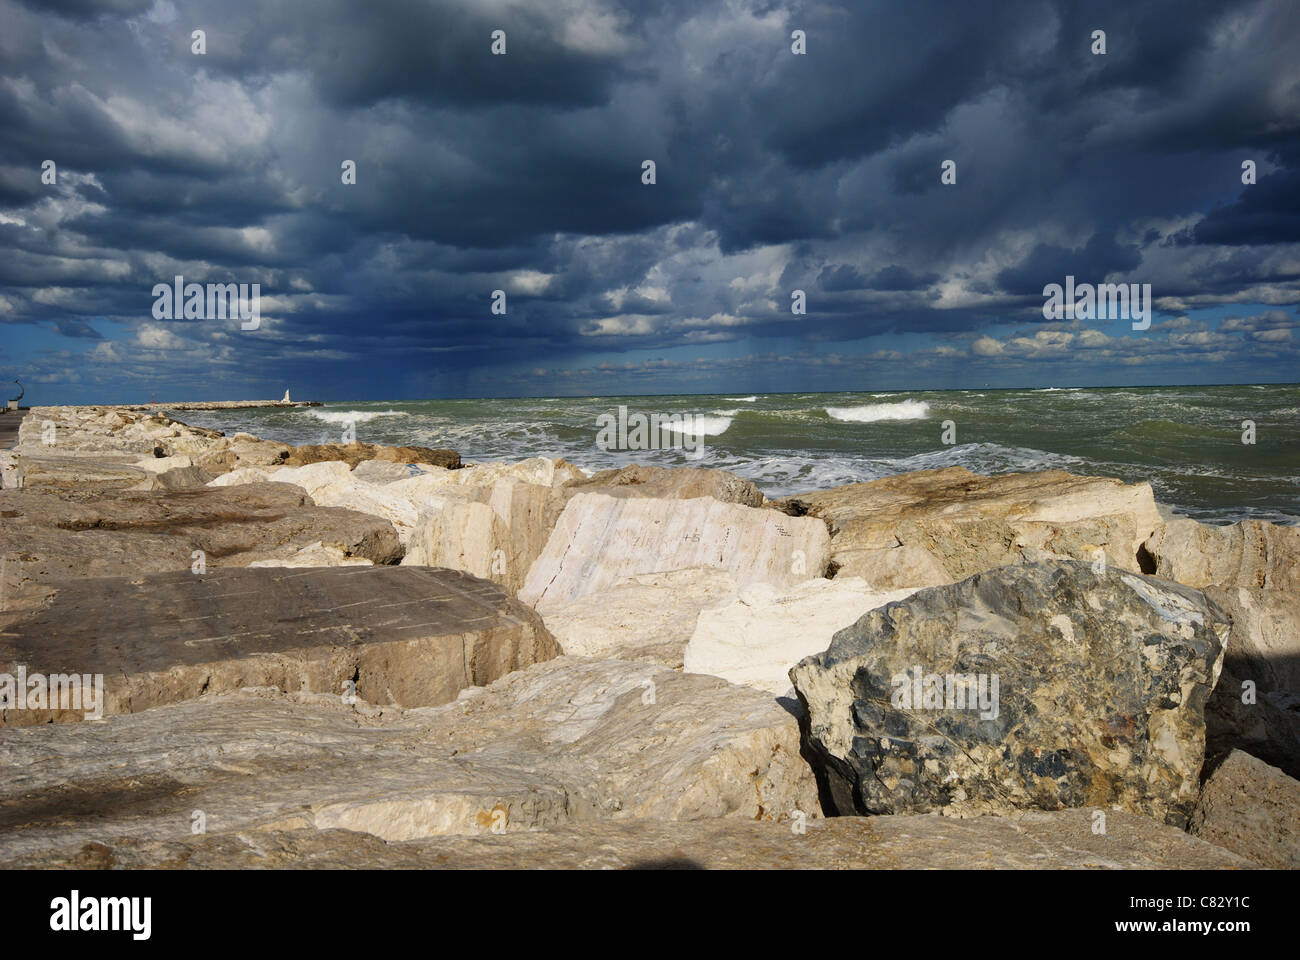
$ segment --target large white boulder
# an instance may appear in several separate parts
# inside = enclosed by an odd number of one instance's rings
[[[543,621],[566,654],[653,662],[680,669],[683,664],[683,655],[702,611],[733,602],[737,592],[736,580],[726,571],[707,566],[628,577],[604,591],[579,597],[566,605],[548,607],[543,613]]]
[[[702,610],[684,656],[684,671],[709,674],[781,696],[795,696],[787,672],[806,656],[825,651],[837,631],[851,625],[868,611],[913,594],[914,588],[874,592],[862,578],[812,579],[787,590],[764,583],[753,583],[741,590],[739,597],[725,606]]]
[[[760,580],[787,587],[824,574],[829,560],[829,535],[825,523],[819,519],[791,517],[776,511],[720,502],[708,496],[684,500],[617,498],[599,494],[580,494],[569,500],[540,556],[531,568],[519,597],[540,611],[610,587],[626,577],[705,565],[730,572],[739,586]]]
[[[546,544],[549,533],[547,511],[552,492],[550,487],[506,478],[483,486],[445,485],[427,493],[419,503],[419,511],[407,543],[407,552],[402,564],[446,567],[465,571],[501,584],[513,593],[518,591],[530,566]]]

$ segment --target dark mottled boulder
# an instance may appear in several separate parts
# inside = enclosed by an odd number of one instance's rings
[[[839,813],[885,814],[934,811],[959,816],[1071,807],[1119,808],[1183,826],[1195,801],[1204,753],[1204,706],[1221,668],[1230,622],[1222,610],[1194,589],[1113,568],[1099,574],[1087,563],[1060,561],[999,568],[877,608],[835,635],[827,651],[799,662],[789,673],[806,711],[805,745],[822,781],[825,802]]]

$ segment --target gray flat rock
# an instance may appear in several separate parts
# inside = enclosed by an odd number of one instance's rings
[[[370,702],[415,707],[448,702],[466,687],[487,684],[510,671],[556,655],[559,648],[536,614],[489,582],[458,572],[431,567],[351,567],[223,569],[202,575],[183,572],[63,581],[43,608],[9,617],[0,631],[0,671],[15,675],[20,664],[31,674],[73,673],[105,676],[103,715],[127,713],[247,686],[267,686],[339,695],[346,681],[355,680],[357,696]],[[11,709],[0,714],[4,726],[82,719],[82,710]]]
[[[117,838],[33,853],[8,862],[11,868],[30,869],[719,869],[1252,869],[1255,863],[1148,818],[1116,812],[1109,815],[1105,835],[1094,834],[1091,810],[1068,811],[1028,814],[1015,820],[991,816],[966,821],[934,816],[843,817],[809,822],[802,834],[787,825],[733,820],[602,822],[504,835],[448,836],[387,843],[370,834],[341,830],[307,830],[252,832],[177,838]]]
[[[650,664],[562,657],[508,675],[442,706],[407,711],[341,703],[340,697],[247,690],[110,718],[103,722],[0,729],[0,853],[6,857],[121,835],[166,839],[188,835],[194,810],[203,811],[208,833],[306,827],[356,829],[392,841],[444,834],[511,832],[610,819],[678,820],[725,818],[790,821],[798,811],[817,819],[816,787],[807,764],[799,757],[798,722],[769,696],[710,677],[688,676]]]
[[[190,570],[195,562],[194,551],[202,551],[207,570],[246,566],[254,561],[286,559],[316,541],[339,548],[344,555],[383,564],[396,562],[403,553],[395,531],[387,520],[343,508],[317,506],[299,486],[275,483],[258,483],[226,488],[217,487],[167,493],[87,494],[75,491],[51,493],[26,488],[0,491],[0,557],[5,562],[0,594],[0,611],[27,608],[46,598],[51,582],[72,578]]]

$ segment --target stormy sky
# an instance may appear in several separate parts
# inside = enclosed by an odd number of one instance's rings
[[[933,388],[1300,381],[1300,12],[1294,0],[1191,0],[1056,2],[619,2],[615,0],[303,0],[0,0],[0,379],[22,378],[33,403],[278,397],[286,386],[304,400]],[[1149,284],[1155,308],[1147,331],[1121,319],[1045,320],[1043,287],[1076,281]],[[155,284],[259,283],[261,326],[245,331],[237,318],[155,318]],[[492,313],[492,291],[506,291],[506,314]],[[806,314],[792,314],[792,291],[805,291]],[[491,52],[495,30],[505,31],[505,55]],[[1254,162],[1256,183],[1243,183],[1243,161]],[[955,183],[941,182],[945,160],[955,163]],[[655,183],[643,183],[644,161],[655,161]]]

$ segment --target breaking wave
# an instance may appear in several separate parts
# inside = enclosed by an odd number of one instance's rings
[[[731,426],[733,418],[722,416],[708,416],[699,415],[686,417],[684,423],[662,423],[662,429],[672,432],[696,437],[707,436],[715,436],[723,433]]]
[[[886,420],[910,420],[927,418],[930,406],[926,401],[906,400],[896,403],[874,404],[850,407],[825,407],[826,413],[833,419],[848,422],[874,422]]]
[[[314,408],[301,408],[310,416],[328,423],[364,423],[381,417],[400,416],[408,416],[405,412],[392,410],[384,411],[326,411]]]

